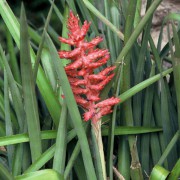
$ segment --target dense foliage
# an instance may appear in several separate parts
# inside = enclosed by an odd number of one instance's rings
[[[171,13],[162,20],[162,26],[157,45],[154,44],[151,33],[153,14],[162,0],[147,1],[145,15],[140,17],[141,0],[125,1],[116,1],[105,0],[101,1],[87,0],[72,1],[66,0],[56,2],[46,1],[34,1],[29,5],[11,4],[11,1],[0,0],[1,27],[0,67],[0,179],[72,179],[117,179],[130,179],[137,180],[149,178],[153,179],[177,179],[180,175],[180,165],[179,154],[180,150],[179,137],[180,115],[180,22],[180,15]],[[166,27],[168,34],[168,41],[165,46],[161,46],[163,31]],[[44,10],[40,9],[40,4],[44,6]],[[48,15],[47,7],[50,8]]]

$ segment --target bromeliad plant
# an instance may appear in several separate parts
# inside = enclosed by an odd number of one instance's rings
[[[137,180],[147,179],[147,175],[152,179],[178,179],[180,167],[179,152],[179,144],[180,100],[179,96],[180,88],[179,80],[180,74],[180,38],[180,31],[172,23],[173,35],[173,41],[169,36],[169,41],[161,50],[162,30],[159,38],[158,47],[155,47],[151,34],[151,17],[162,0],[147,1],[147,11],[143,17],[138,13],[142,2],[138,0],[130,1],[107,0],[97,1],[57,1],[55,5],[52,1],[48,1],[52,4],[41,36],[33,29],[28,27],[24,10],[22,6],[20,24],[5,0],[0,1],[0,14],[2,18],[0,29],[3,40],[7,35],[7,45],[5,40],[0,47],[0,179],[48,179],[84,179],[112,180],[118,177],[118,179]],[[51,12],[55,12],[60,21],[58,21],[58,31],[62,28],[62,36],[59,41],[53,22],[53,29],[49,23],[51,18]],[[118,98],[114,97],[103,100],[111,85]],[[180,21],[180,15],[170,14],[166,20]],[[102,47],[100,43],[103,39],[99,36],[99,32],[103,32],[104,44],[109,50],[96,48]],[[174,67],[164,71],[162,65],[167,62]],[[64,100],[59,100],[59,91],[61,87],[64,94]],[[81,117],[77,104],[84,110],[83,114],[84,122]],[[116,71],[114,66],[107,67],[111,52],[111,63],[116,65]],[[116,81],[112,83],[114,71],[118,73]],[[90,41],[86,41],[88,32],[89,37],[98,36]],[[81,28],[80,24],[81,19],[87,19]],[[55,45],[60,46],[62,51],[58,53]],[[79,14],[80,19],[72,13],[69,9]],[[63,63],[71,62],[64,68]],[[105,116],[113,111],[113,116]],[[108,119],[108,123],[104,125],[102,122]],[[4,31],[3,26],[7,27],[8,31]],[[66,61],[60,60],[59,55]],[[120,101],[119,105],[111,108]],[[168,80],[164,77],[169,74]],[[142,34],[142,39],[137,38]],[[22,62],[20,68],[18,62]],[[102,136],[104,145],[103,151]],[[31,43],[29,44],[29,34]],[[60,6],[56,6],[59,2]]]
[[[104,39],[101,37],[97,37],[93,39],[88,43],[85,38],[89,28],[90,24],[86,20],[81,28],[79,25],[79,20],[78,16],[75,16],[71,10],[68,21],[68,25],[69,33],[67,39],[62,37],[59,38],[60,41],[74,47],[74,49],[69,51],[60,51],[59,54],[60,58],[66,58],[72,61],[64,68],[68,77],[77,104],[81,106],[86,111],[84,114],[84,121],[92,120],[92,124],[96,136],[100,154],[102,166],[103,166],[104,178],[105,176],[105,172],[102,140],[101,137],[101,117],[108,114],[112,112],[112,106],[120,102],[119,98],[112,97],[102,101],[100,101],[100,93],[103,89],[111,80],[114,76],[113,70],[115,69],[115,66],[107,67],[99,73],[95,74],[94,71],[95,69],[105,65],[110,57],[110,54],[107,49],[99,49],[95,47]]]

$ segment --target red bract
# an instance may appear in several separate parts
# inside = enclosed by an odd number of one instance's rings
[[[94,69],[95,69],[107,63],[108,59],[109,59],[110,55],[107,49],[102,49],[94,48],[104,39],[101,37],[97,37],[89,42],[86,41],[85,38],[86,35],[90,26],[90,22],[89,24],[86,20],[81,28],[79,25],[79,18],[72,13],[71,10],[68,20],[68,25],[69,33],[67,39],[60,37],[59,40],[64,43],[68,44],[74,47],[72,51],[60,51],[59,54],[60,58],[65,58],[71,60],[71,62],[65,68],[69,81],[77,103],[85,109],[84,118],[85,122],[91,119],[95,124],[103,116],[112,112],[112,106],[120,102],[119,98],[112,97],[108,99],[104,100],[100,102],[100,96],[99,98],[100,93],[105,86],[110,82],[114,75],[113,71],[115,68],[115,66],[109,67],[106,68],[97,74],[94,74]]]

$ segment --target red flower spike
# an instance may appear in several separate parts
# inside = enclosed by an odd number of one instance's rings
[[[81,50],[80,48],[78,48],[74,49],[72,52],[71,50],[71,54],[69,51],[60,51],[59,54],[60,58],[65,58],[73,60],[73,58],[77,57],[79,54],[80,56]]]
[[[74,41],[70,39],[66,39],[62,37],[59,37],[59,40],[64,43],[71,45],[74,45]]]
[[[81,67],[82,65],[82,61],[73,61],[75,62],[71,63],[65,67],[65,70],[68,70],[66,71],[76,69]]]
[[[103,38],[101,37],[97,37],[95,38],[89,42],[84,42],[81,46],[84,48],[92,48],[99,44],[102,40],[103,42]]]
[[[120,102],[119,98],[112,97],[107,99],[100,102],[100,98],[99,96],[102,89],[107,85],[114,75],[113,71],[115,68],[115,66],[109,67],[106,68],[97,74],[94,74],[94,69],[95,69],[107,63],[107,62],[110,57],[110,55],[107,49],[102,49],[94,48],[104,39],[101,37],[97,37],[88,42],[84,39],[89,29],[90,25],[86,20],[81,28],[79,25],[79,20],[78,16],[75,16],[70,10],[70,14],[68,20],[68,24],[67,26],[69,30],[68,38],[59,37],[60,41],[74,47],[72,51],[60,51],[59,54],[60,58],[65,58],[71,60],[71,61],[65,68],[66,73],[68,77],[75,98],[78,105],[82,106],[86,111],[83,116],[85,121],[87,121],[91,119],[94,124],[99,120],[100,120],[102,116],[106,115],[112,112],[112,107]]]
[[[119,99],[114,97],[112,97],[110,98],[100,102],[95,105],[96,108],[101,108],[105,106],[112,106],[117,104],[118,102],[119,104]]]
[[[88,101],[83,98],[82,97],[78,95],[74,95],[77,103],[81,105],[83,107],[87,107],[87,105]]]

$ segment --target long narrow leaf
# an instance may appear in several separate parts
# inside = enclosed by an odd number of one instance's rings
[[[23,5],[22,3],[21,12],[21,16],[20,20],[21,24],[20,33],[20,56],[21,66],[22,86],[23,90],[24,100],[25,109],[29,135],[30,139],[30,144],[32,160],[33,162],[40,156],[42,151],[40,135],[40,125],[38,111],[36,98],[35,89],[32,67],[31,63],[29,45],[28,32],[26,19],[25,10]]]
[[[15,52],[15,48],[13,44],[13,40],[11,35],[8,29],[6,35],[7,39],[7,43],[8,49],[10,56],[10,64],[14,78],[17,83],[21,84],[20,72],[19,69],[17,60]]]
[[[170,152],[175,144],[178,142],[180,135],[180,131],[177,131],[173,138],[172,138],[170,142],[164,151],[162,155],[157,164],[160,165],[162,165]]]
[[[3,65],[5,68],[8,76],[8,80],[11,93],[12,93],[12,97],[14,106],[18,121],[21,134],[24,130],[25,118],[25,115],[23,107],[22,100],[19,89],[18,88],[11,71],[8,63],[2,48],[0,45],[0,60]]]
[[[53,8],[54,2],[54,0],[51,5],[51,7],[48,14],[45,24],[41,40],[39,46],[35,62],[34,69],[34,73],[33,71],[34,75],[34,81],[36,82],[37,75],[39,63],[40,63],[40,59],[43,48],[44,43],[45,39],[45,33],[47,30],[50,20]]]
[[[9,173],[11,172],[7,172],[9,171],[0,163],[0,179],[5,180],[13,180],[14,179],[13,176]]]
[[[145,80],[142,82],[133,87],[120,95],[119,97],[121,101],[119,102],[122,103],[126,100],[134,95],[145,88],[157,81],[160,80],[161,76],[161,74],[158,74],[154,76],[146,80]],[[162,73],[162,76],[165,76],[173,71],[173,69],[171,68],[167,70]]]
[[[157,128],[151,127],[135,127],[119,126],[121,127],[116,127],[114,133],[116,135],[123,135],[134,134],[138,134],[154,132],[158,132],[162,131],[162,128],[158,127]],[[29,142],[29,137],[27,133],[23,133],[25,134],[19,134],[10,136],[6,136],[0,137],[0,146],[4,146],[21,143],[25,142]],[[41,138],[42,140],[49,139],[55,139],[57,135],[57,131],[53,130],[48,130],[46,131],[41,131]],[[70,130],[72,131],[68,132],[67,139],[68,137],[67,141],[70,141],[70,139],[74,138],[76,134],[75,130]],[[107,128],[103,128],[102,130],[102,134],[107,137],[109,129]]]
[[[10,111],[9,96],[9,91],[8,80],[6,71],[4,69],[4,100],[5,112],[5,116],[6,132],[6,136],[8,136],[13,135],[13,129],[11,119]],[[12,160],[13,158],[14,146],[8,146],[7,149],[8,161],[10,169],[12,170]]]
[[[150,180],[160,179],[163,180],[167,179],[168,175],[169,175],[169,171],[158,165],[156,165],[153,169],[151,173]]]
[[[66,180],[69,175],[72,169],[78,155],[79,155],[80,151],[80,145],[78,141],[75,147],[69,160],[64,172],[64,177]]]
[[[65,164],[66,154],[66,148],[67,132],[67,106],[65,102],[64,103],[62,106],[62,108],[61,115],[59,125],[57,133],[56,143],[56,147],[55,152],[53,163],[53,169],[62,174],[64,173]]]
[[[178,35],[176,31],[175,25],[172,22],[173,32],[174,40],[175,50],[174,54],[171,54],[172,58],[173,65],[174,79],[176,91],[177,101],[177,107],[178,115],[178,119],[179,129],[180,127],[180,92],[179,94],[180,90],[180,86],[179,82],[180,78],[180,38],[178,38]],[[180,15],[179,18],[180,20]]]
[[[102,21],[114,32],[118,34],[116,35],[120,36],[118,37],[123,40],[124,39],[124,35],[121,33],[123,32],[121,32],[107,19],[91,4],[88,0],[83,0],[84,3],[90,11],[91,11]]]
[[[180,175],[180,159],[179,159],[173,168],[169,176],[168,175],[168,180],[174,179],[178,179]]]
[[[151,125],[152,113],[153,98],[154,92],[154,84],[150,86],[146,89],[145,96],[144,109],[143,116],[143,120],[142,125],[145,126],[149,126]],[[149,168],[150,162],[150,135],[148,134],[144,135],[143,134],[141,141],[141,158],[142,166],[147,173],[149,174],[150,170],[150,166]],[[150,75],[151,78],[155,73],[155,64],[153,64],[152,67]]]
[[[61,175],[55,171],[50,169],[45,169],[47,170],[42,170],[35,172],[29,173],[19,176],[16,177],[16,180],[25,180],[23,179],[30,180],[38,180],[42,179],[46,180],[50,179],[57,180],[62,180],[64,179],[62,175]]]
[[[130,135],[137,134],[150,133],[162,131],[162,128],[145,127],[135,127],[127,126],[129,127],[122,126],[118,126],[120,127],[116,127],[114,131],[114,135]],[[102,128],[102,134],[103,136],[107,136],[108,134],[108,129],[104,128],[103,130]]]

